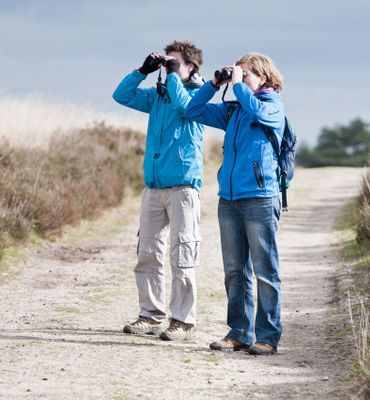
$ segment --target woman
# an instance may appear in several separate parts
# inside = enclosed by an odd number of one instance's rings
[[[188,118],[207,125],[225,130],[223,163],[218,173],[219,193],[218,219],[220,228],[226,290],[228,300],[227,323],[231,329],[224,338],[209,345],[213,350],[230,351],[245,350],[254,355],[266,355],[276,353],[282,330],[280,311],[280,287],[279,262],[276,236],[280,214],[278,171],[277,157],[269,140],[265,134],[266,127],[273,131],[280,145],[284,129],[284,107],[279,94],[282,88],[283,79],[271,59],[261,54],[253,53],[242,57],[233,67],[225,67],[232,72],[232,77],[220,81],[215,78],[204,85],[195,95],[189,104],[186,113]],[[230,82],[238,102],[230,118],[230,103],[210,104],[209,102],[221,86]],[[253,282],[253,272],[257,280],[257,306],[256,317],[254,311]]]

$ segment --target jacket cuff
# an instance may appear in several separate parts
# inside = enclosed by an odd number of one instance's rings
[[[143,80],[146,79],[147,75],[146,75],[142,73],[137,69],[133,70],[132,74],[135,78]]]

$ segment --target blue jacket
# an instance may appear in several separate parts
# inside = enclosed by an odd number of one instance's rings
[[[184,85],[177,73],[170,73],[167,77],[167,90],[163,97],[157,93],[156,88],[143,89],[137,88],[146,76],[135,70],[122,80],[113,95],[114,100],[123,105],[149,114],[144,162],[144,177],[145,185],[149,188],[163,188],[190,185],[198,190],[202,187],[203,158],[202,154],[203,150],[202,137],[204,126],[185,117],[185,109],[198,87],[191,81]]]
[[[201,123],[226,131],[224,139],[224,157],[222,165],[218,173],[219,191],[219,196],[227,200],[236,200],[246,198],[270,198],[279,195],[278,170],[277,158],[270,141],[266,137],[262,128],[261,124],[272,127],[280,145],[284,128],[284,107],[279,94],[274,91],[266,91],[256,95],[245,83],[241,82],[234,85],[233,90],[239,104],[228,122],[228,113],[229,107],[226,103],[216,104],[207,104],[218,90],[209,80],[198,92],[189,103],[186,113],[187,117]]]

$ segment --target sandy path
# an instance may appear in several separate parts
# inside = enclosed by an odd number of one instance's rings
[[[333,301],[337,268],[337,252],[342,242],[334,226],[334,220],[342,205],[357,193],[361,171],[353,169],[298,170],[293,189],[289,189],[290,212],[283,215],[279,237],[283,286],[283,316],[284,330],[279,355],[257,358],[240,353],[226,354],[209,351],[208,344],[226,334],[225,315],[226,304],[216,211],[216,188],[213,174],[208,179],[202,194],[202,265],[198,271],[198,329],[192,341],[180,343],[162,342],[157,338],[135,337],[121,333],[122,323],[135,319],[137,312],[137,295],[132,269],[135,263],[138,204],[125,205],[96,222],[69,231],[63,240],[28,249],[24,260],[1,272],[0,289],[0,399],[109,399],[113,400],[136,399],[330,399],[347,398],[348,384],[343,378],[349,359],[345,347],[343,309]]]

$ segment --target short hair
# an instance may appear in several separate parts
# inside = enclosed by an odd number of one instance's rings
[[[194,70],[193,68],[192,74],[199,72],[200,67],[203,62],[203,57],[202,50],[196,47],[193,42],[187,41],[174,41],[166,46],[164,50],[167,55],[171,52],[180,52],[186,64],[190,64],[190,63],[194,65]]]
[[[283,85],[283,77],[273,62],[268,56],[258,53],[251,53],[244,56],[237,61],[235,65],[243,64],[247,64],[251,71],[258,76],[262,76],[266,78],[265,86],[274,88],[278,92],[282,91]]]

